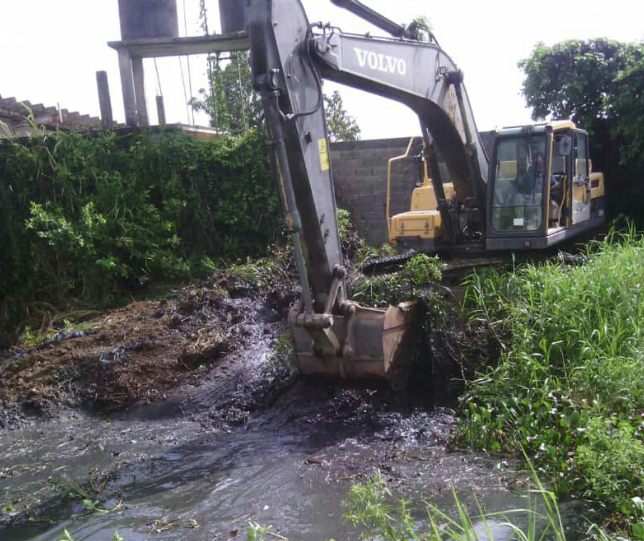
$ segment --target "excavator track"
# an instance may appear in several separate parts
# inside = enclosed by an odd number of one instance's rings
[[[517,256],[513,257],[511,253],[499,253],[482,256],[467,255],[463,256],[445,255],[441,256],[443,278],[451,282],[457,281],[474,270],[492,266],[506,266],[523,262],[527,259],[526,256]],[[384,274],[390,274],[400,271],[406,262],[415,256],[426,252],[410,250],[401,254],[378,258],[370,258],[361,265],[359,269],[362,274],[369,276]],[[435,252],[426,254],[430,256],[436,256]],[[535,258],[534,254],[531,259]]]
[[[473,271],[489,267],[509,267],[531,262],[537,262],[560,258],[565,263],[572,266],[583,264],[587,261],[587,257],[583,251],[579,252],[580,244],[568,244],[563,247],[537,252],[522,253],[500,252],[486,254],[441,254],[443,279],[449,283],[458,283]],[[383,274],[390,274],[400,271],[406,262],[415,256],[426,252],[410,250],[401,254],[378,258],[367,259],[359,268],[360,272],[367,276]],[[438,254],[429,252],[428,256],[435,256]]]
[[[362,263],[359,269],[362,274],[366,275],[379,274],[383,273],[394,272],[398,270],[408,261],[415,256],[421,253],[415,250],[410,250],[406,252],[392,256],[388,256],[377,258],[369,258]]]

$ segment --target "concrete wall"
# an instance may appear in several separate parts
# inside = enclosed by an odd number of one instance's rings
[[[331,159],[335,185],[337,206],[349,211],[359,231],[371,245],[378,246],[388,242],[386,215],[386,188],[388,159],[404,154],[411,138],[400,138],[331,143]],[[395,163],[392,168],[391,205],[390,215],[410,211],[411,196],[416,184],[420,179],[416,160],[412,158]],[[495,132],[480,132],[488,155],[491,153]],[[422,147],[418,137],[411,155],[418,155]]]
[[[337,206],[349,211],[359,231],[371,245],[378,246],[388,241],[386,219],[386,188],[388,159],[405,154],[410,138],[390,139],[335,143],[331,144],[331,160],[335,184]],[[396,163],[392,169],[391,215],[409,210],[412,192],[418,177],[416,160],[411,159]]]

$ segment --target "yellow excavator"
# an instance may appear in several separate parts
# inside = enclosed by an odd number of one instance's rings
[[[355,0],[330,0],[388,33],[388,37],[348,34],[328,23],[310,23],[300,0],[219,0],[223,26],[249,40],[253,86],[261,97],[268,133],[274,174],[287,227],[291,235],[302,292],[299,304],[291,309],[288,319],[298,366],[303,373],[355,379],[384,379],[396,386],[403,386],[413,359],[414,304],[406,303],[383,310],[363,306],[347,298],[344,260],[341,248],[325,118],[322,80],[327,79],[400,102],[417,113],[422,135],[424,180],[414,193],[411,212],[391,218],[392,241],[425,251],[464,250],[532,249],[552,245],[603,218],[603,178],[591,175],[586,134],[569,123],[540,125],[503,130],[497,135],[490,176],[488,158],[479,135],[460,70],[440,46],[433,35],[416,24],[401,26]]]

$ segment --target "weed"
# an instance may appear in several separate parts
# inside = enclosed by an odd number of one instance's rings
[[[62,323],[57,317],[51,320],[39,330],[36,330],[27,325],[19,337],[17,344],[19,347],[32,348],[40,346],[44,343],[55,338],[60,334],[68,334],[74,332],[97,331],[101,327],[88,323],[73,323],[68,319],[62,319]]]
[[[103,474],[96,470],[91,470],[88,474],[86,482],[81,483],[68,477],[64,476],[57,480],[49,480],[52,487],[59,492],[61,499],[67,499],[80,500],[84,509],[90,513],[108,514],[119,509],[122,502],[117,503],[113,508],[107,508],[101,505],[101,499],[109,483],[113,478],[114,473]]]
[[[379,247],[374,247],[364,244],[357,252],[355,258],[355,264],[360,265],[368,259],[375,259],[383,257],[393,256],[398,253],[392,245],[388,244],[384,244]]]
[[[426,295],[431,291],[432,285],[441,280],[440,260],[436,257],[430,257],[423,254],[419,254],[410,259],[399,273],[392,275],[382,275],[367,277],[360,277],[350,284],[350,294],[351,298],[368,306],[384,307],[397,304],[404,301],[415,300]]]
[[[107,132],[92,137],[71,133],[44,133],[26,140],[0,139],[0,267],[0,327],[16,323],[21,317],[67,309],[71,305],[108,306],[154,282],[183,280],[206,271],[209,260],[262,255],[281,229],[278,206],[261,132],[250,132],[242,137],[223,137],[204,142],[180,133],[118,135]]]
[[[623,520],[630,520],[622,511],[644,488],[644,425],[642,421],[644,397],[644,239],[631,229],[620,233],[614,230],[603,241],[592,243],[588,248],[583,265],[572,265],[563,258],[542,264],[528,264],[509,273],[490,270],[475,275],[468,283],[464,306],[472,318],[483,320],[503,345],[498,365],[480,373],[472,383],[461,404],[465,421],[461,424],[460,437],[471,445],[501,452],[517,452],[524,447],[537,466],[549,473],[558,494],[579,493],[601,504],[608,514],[621,512]]]
[[[197,529],[200,527],[199,522],[195,519],[183,519],[171,520],[163,518],[155,520],[149,533],[161,533],[172,530],[176,528],[191,529]]]
[[[386,486],[384,480],[379,472],[364,484],[352,486],[347,499],[344,503],[345,519],[360,530],[362,539],[378,538],[388,541],[475,541],[483,536],[491,541],[495,539],[495,526],[504,530],[503,539],[507,539],[507,530],[513,533],[513,538],[529,541],[548,539],[555,541],[566,541],[565,532],[555,495],[544,487],[532,469],[534,487],[528,492],[528,507],[524,509],[514,509],[499,513],[485,513],[477,501],[475,514],[471,514],[452,488],[452,494],[457,517],[451,516],[432,505],[426,507],[428,522],[428,528],[423,532],[413,514],[413,510],[409,502],[403,499],[396,500]],[[512,516],[527,517],[527,524],[522,530],[511,520]]]
[[[286,379],[294,378],[298,373],[293,362],[294,355],[292,337],[288,330],[280,335],[277,342],[272,351],[268,361],[267,368],[269,375],[275,377],[282,376]]]
[[[270,526],[263,525],[251,521],[249,524],[249,528],[246,535],[246,541],[267,541],[265,536],[282,541],[287,541],[289,540],[285,537],[272,531],[272,527]]]
[[[585,441],[577,449],[575,455],[576,467],[583,480],[584,494],[611,508],[619,508],[624,515],[635,515],[644,508],[633,505],[633,501],[644,493],[644,445],[635,437],[635,429],[630,423],[609,418],[595,417],[588,422]]]

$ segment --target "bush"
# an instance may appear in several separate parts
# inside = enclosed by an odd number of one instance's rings
[[[73,302],[100,307],[107,305],[153,281],[175,280],[202,273],[206,259],[260,256],[282,226],[262,133],[252,132],[244,136],[199,140],[180,132],[118,134],[106,132],[93,136],[60,133],[44,135],[21,141],[5,140],[0,145],[0,323],[5,330],[21,318],[40,309],[66,308]]]
[[[575,457],[577,467],[586,487],[585,494],[613,509],[619,509],[626,514],[630,513],[630,503],[632,499],[644,495],[644,445],[641,440],[637,439],[634,427],[628,423],[602,418],[593,418],[588,425],[586,442],[577,449]]]

